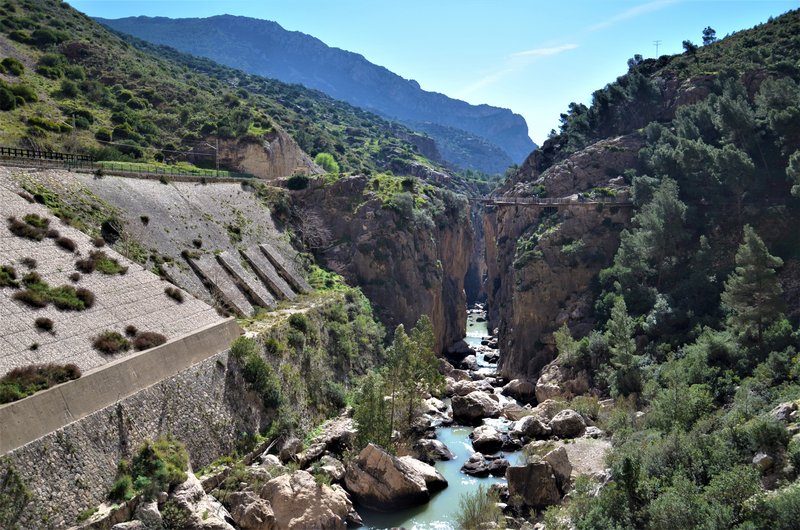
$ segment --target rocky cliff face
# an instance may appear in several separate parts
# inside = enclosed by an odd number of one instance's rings
[[[284,130],[274,125],[274,131],[265,136],[259,141],[254,139],[230,140],[220,140],[218,145],[219,151],[219,162],[221,166],[243,172],[252,174],[262,179],[271,180],[287,177],[298,171],[315,174],[323,172]]]
[[[360,286],[377,310],[382,322],[391,327],[402,323],[409,329],[423,313],[431,316],[437,339],[437,349],[441,350],[462,338],[466,323],[464,281],[473,244],[473,233],[468,218],[468,206],[461,203],[459,208],[446,206],[443,212],[432,216],[432,222],[424,220],[425,210],[415,212],[411,217],[386,206],[377,198],[372,198],[367,188],[372,181],[367,177],[360,176],[342,179],[330,185],[319,184],[295,195],[301,232],[307,237],[316,230],[319,242],[314,252],[326,267],[342,275],[352,284]]]
[[[552,332],[566,322],[576,335],[586,334],[593,326],[591,285],[598,272],[609,265],[618,246],[620,233],[630,220],[632,207],[629,203],[611,204],[594,203],[590,198],[583,202],[576,199],[569,204],[556,206],[538,205],[498,205],[488,208],[483,218],[484,236],[486,241],[487,283],[490,327],[498,326],[501,351],[500,370],[507,377],[535,377],[541,368],[554,357]],[[644,142],[637,134],[600,141],[538,175],[531,163],[526,163],[521,172],[501,193],[506,198],[529,196],[532,189],[545,190],[547,197],[564,197],[602,187],[610,189],[623,202],[628,192],[621,174],[625,169],[638,167],[638,151]]]

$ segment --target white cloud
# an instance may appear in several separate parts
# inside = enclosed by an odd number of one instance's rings
[[[578,44],[566,44],[558,46],[537,48],[518,52],[511,54],[511,57],[536,57],[556,55],[560,53],[578,48]]]
[[[609,27],[621,22],[635,18],[641,15],[660,10],[670,5],[675,3],[680,0],[656,0],[651,2],[633,7],[607,19],[589,27],[588,31],[592,32]]]
[[[513,53],[507,56],[497,68],[484,75],[472,83],[463,88],[456,93],[454,97],[464,98],[498,82],[512,74],[527,67],[538,58],[556,55],[560,53],[578,48],[578,44],[565,44],[563,45],[537,48]]]

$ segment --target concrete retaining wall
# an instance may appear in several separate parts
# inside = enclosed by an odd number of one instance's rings
[[[0,456],[136,393],[197,363],[228,348],[233,340],[240,335],[240,328],[234,319],[227,319],[147,351],[120,359],[84,374],[81,378],[51,388],[19,401],[0,406]]]
[[[248,434],[260,432],[273,420],[276,412],[264,410],[260,397],[249,391],[235,362],[225,350],[116,402],[12,451],[0,459],[0,479],[11,470],[18,475],[29,496],[9,499],[9,493],[0,482],[0,497],[6,496],[7,505],[21,507],[13,516],[19,518],[6,527],[0,519],[0,527],[33,530],[60,530],[74,525],[80,513],[105,501],[116,477],[117,464],[123,459],[130,460],[142,443],[169,434],[183,442],[189,451],[191,465],[195,470],[222,456],[241,450]],[[170,369],[163,357],[152,358],[140,375],[154,374],[160,365],[163,375]],[[206,331],[210,335],[217,334],[221,337],[236,330],[235,323],[228,328]],[[98,380],[89,393],[103,392],[107,381]],[[174,355],[189,354],[193,344],[186,342],[187,349]],[[68,410],[61,404],[60,415]]]

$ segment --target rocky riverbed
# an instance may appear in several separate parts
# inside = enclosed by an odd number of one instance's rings
[[[397,457],[371,444],[356,454],[352,453],[356,430],[347,413],[326,423],[317,436],[307,443],[295,438],[277,440],[254,451],[238,465],[228,464],[209,469],[198,477],[193,474],[174,491],[147,502],[135,499],[116,511],[103,510],[89,521],[94,529],[139,530],[168,526],[179,512],[185,528],[216,530],[267,530],[311,528],[340,529],[347,527],[429,529],[454,529],[461,495],[475,491],[481,483],[497,490],[509,528],[519,527],[525,522],[521,515],[561,502],[578,474],[592,475],[602,483],[608,477],[603,461],[610,444],[589,417],[569,408],[565,400],[546,399],[537,402],[538,381],[505,380],[496,374],[498,352],[496,338],[487,332],[482,308],[470,309],[466,337],[460,353],[440,365],[446,381],[445,399],[426,396],[416,436]],[[559,383],[550,373],[545,382],[552,391]]]

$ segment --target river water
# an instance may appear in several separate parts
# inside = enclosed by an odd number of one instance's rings
[[[456,457],[454,460],[438,462],[434,465],[448,482],[448,487],[434,495],[428,504],[401,511],[390,513],[380,513],[358,508],[358,512],[362,517],[365,527],[370,530],[382,530],[397,527],[402,527],[408,530],[456,530],[455,518],[459,512],[459,499],[462,494],[472,492],[481,484],[487,487],[494,483],[504,483],[506,479],[493,477],[477,478],[461,473],[460,468],[473,452],[469,436],[473,427],[454,426],[436,428],[437,438],[445,444]],[[476,322],[477,318],[484,315],[469,313],[465,340],[472,346],[480,345],[481,339],[488,334],[485,322]],[[504,454],[512,465],[518,464],[521,458],[521,452]],[[494,370],[482,361],[484,356],[478,355],[479,364],[488,372]],[[498,426],[501,420],[490,420],[492,425]]]

